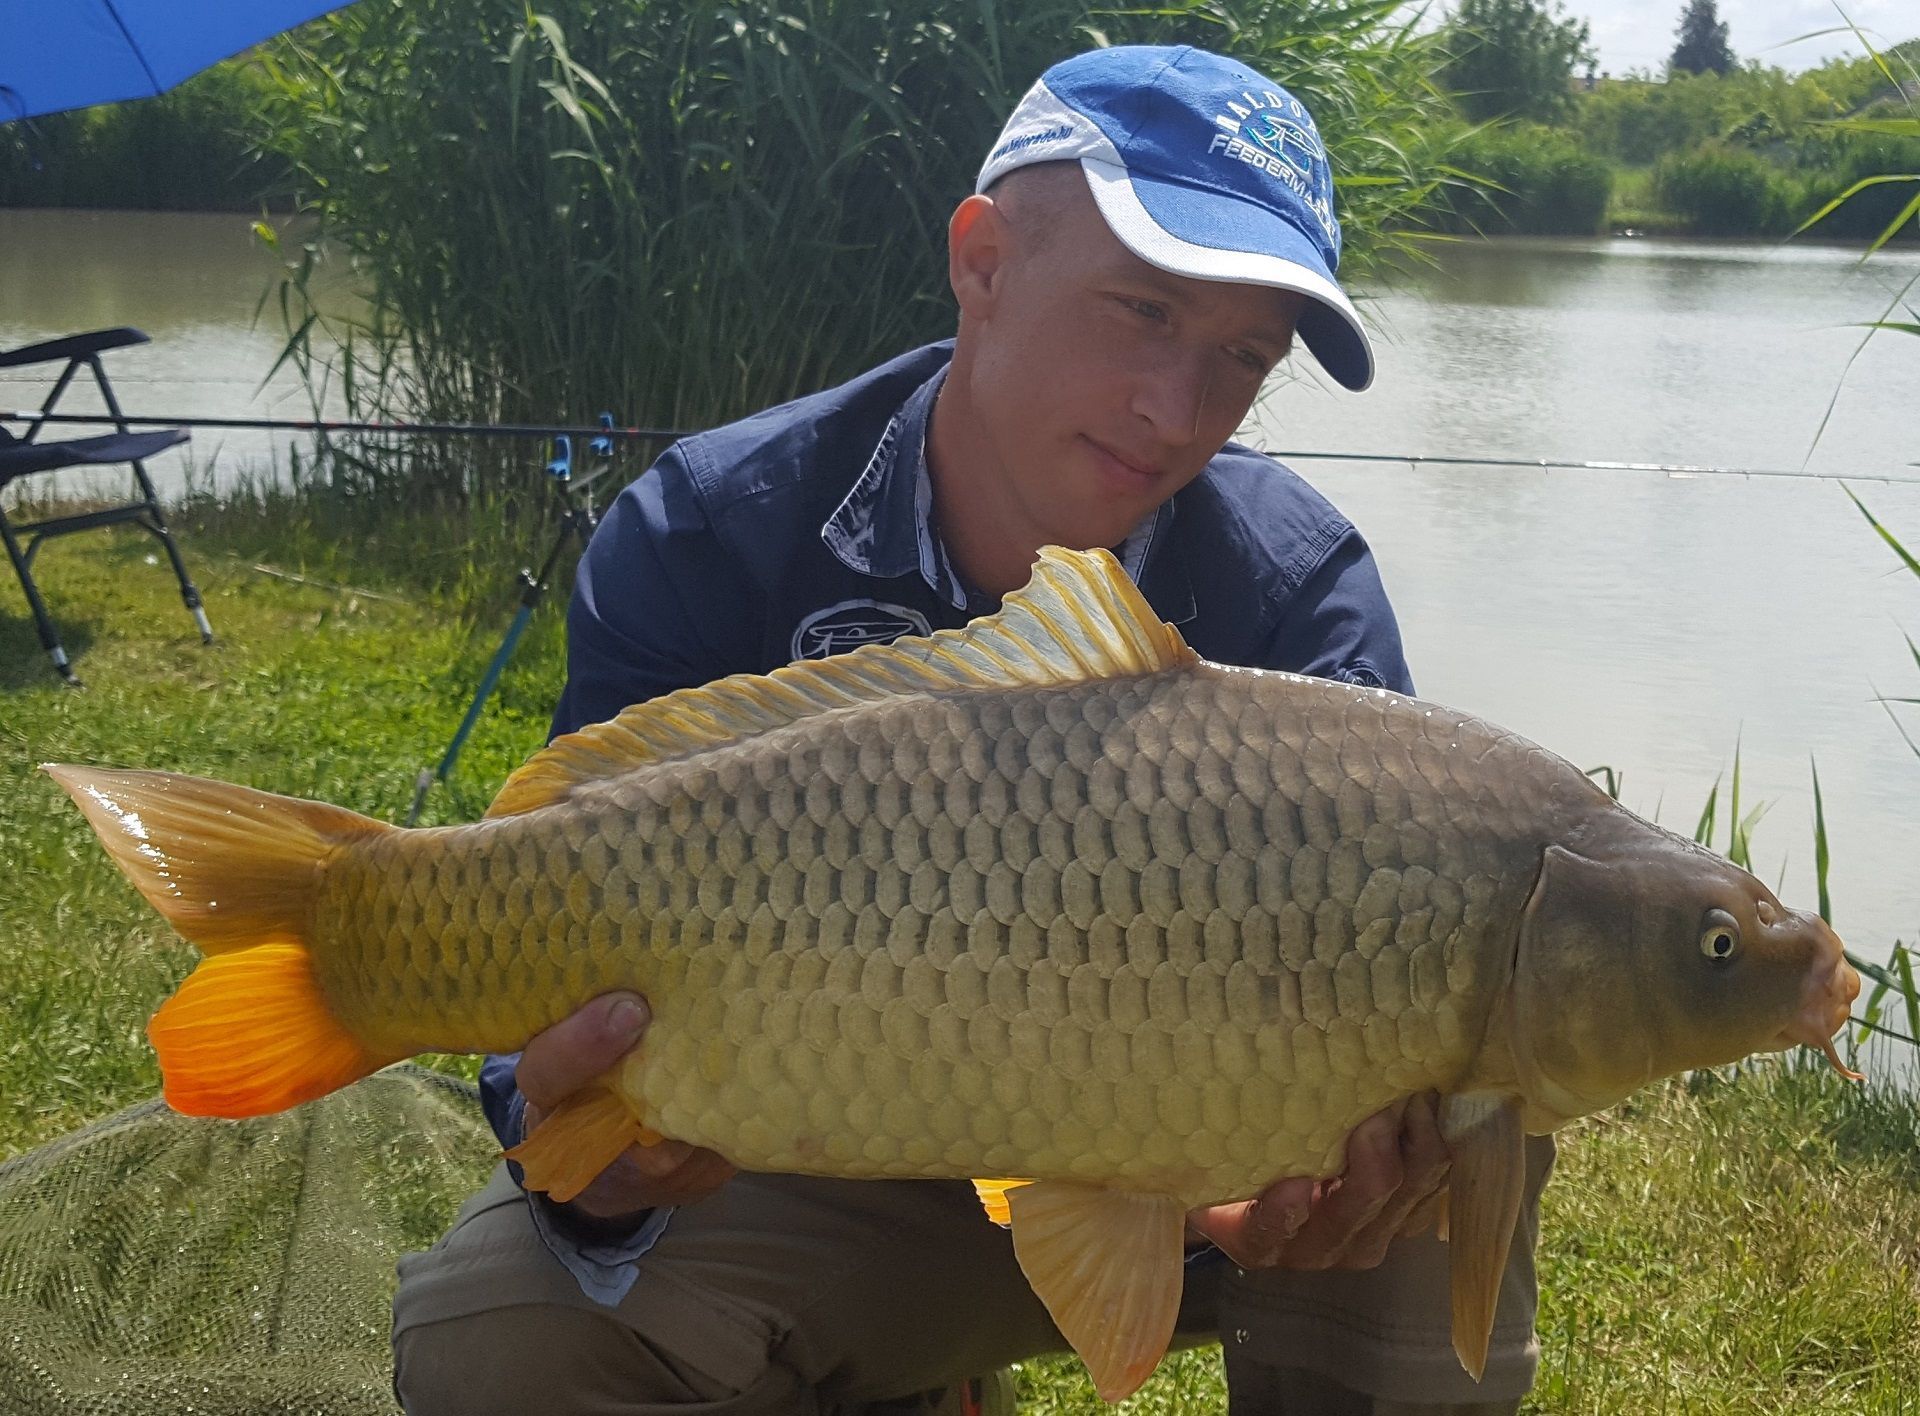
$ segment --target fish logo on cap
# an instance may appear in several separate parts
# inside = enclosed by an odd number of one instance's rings
[[[1269,111],[1263,111],[1243,126],[1243,133],[1283,160],[1303,177],[1309,176],[1314,162],[1325,159],[1325,151],[1315,132],[1280,117]]]

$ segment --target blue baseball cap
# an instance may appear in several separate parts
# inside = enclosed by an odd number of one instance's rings
[[[1329,158],[1310,113],[1278,84],[1235,60],[1192,47],[1121,46],[1091,50],[1048,68],[1016,107],[980,170],[976,192],[1027,164],[1078,159],[1099,210],[1115,236],[1137,256],[1162,270],[1199,279],[1271,286],[1309,297],[1296,329],[1327,373],[1349,389],[1362,390],[1373,381],[1374,357],[1361,320],[1335,279],[1341,244]]]

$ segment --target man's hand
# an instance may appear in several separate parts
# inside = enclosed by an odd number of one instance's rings
[[[605,994],[528,1041],[517,1066],[516,1081],[525,1099],[524,1132],[530,1135],[543,1117],[575,1091],[619,1062],[643,1037],[651,1017],[644,999],[632,993]],[[610,1227],[656,1207],[688,1203],[712,1193],[735,1173],[733,1166],[715,1152],[664,1139],[655,1145],[630,1147],[564,1208],[571,1213]]]
[[[1443,1204],[1450,1157],[1437,1125],[1437,1097],[1430,1093],[1406,1098],[1363,1122],[1349,1137],[1346,1170],[1326,1182],[1297,1177],[1279,1180],[1251,1200],[1192,1211],[1188,1217],[1188,1233],[1215,1243],[1241,1268],[1362,1269],[1379,1265],[1394,1237],[1421,1233],[1434,1225]]]

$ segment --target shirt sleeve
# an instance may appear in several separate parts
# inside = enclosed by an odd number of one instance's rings
[[[1411,694],[1415,688],[1405,658],[1398,624],[1370,548],[1357,530],[1349,526],[1298,587],[1254,665]]]

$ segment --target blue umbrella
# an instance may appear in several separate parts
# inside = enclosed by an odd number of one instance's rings
[[[87,106],[161,94],[219,60],[342,5],[349,0],[0,0],[0,122]]]

